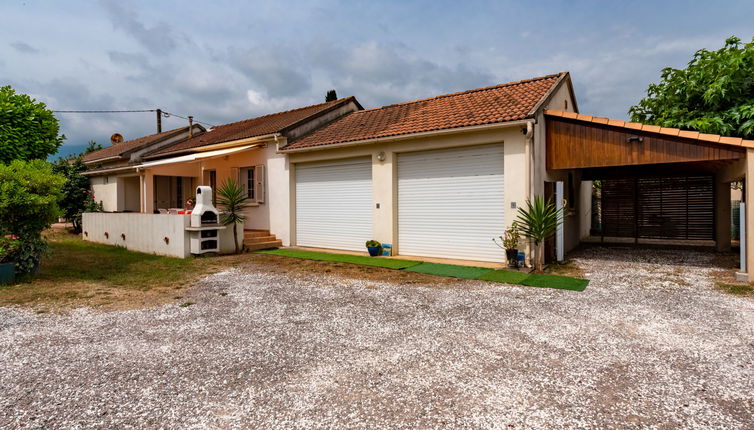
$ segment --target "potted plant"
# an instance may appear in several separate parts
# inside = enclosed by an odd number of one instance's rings
[[[505,230],[504,235],[492,239],[495,244],[506,251],[506,257],[509,267],[517,267],[518,263],[518,246],[520,237],[520,233],[516,221],[509,228]],[[501,243],[497,243],[499,239]]]
[[[366,246],[368,250],[370,256],[375,257],[380,255],[382,250],[381,243],[375,240],[370,240],[366,242]]]
[[[22,242],[12,235],[8,235],[0,238],[0,285],[15,282],[15,263],[14,258],[17,251],[18,251]]]

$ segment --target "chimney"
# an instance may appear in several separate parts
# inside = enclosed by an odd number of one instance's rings
[[[188,116],[189,128],[189,138],[192,138],[193,136],[193,116]]]

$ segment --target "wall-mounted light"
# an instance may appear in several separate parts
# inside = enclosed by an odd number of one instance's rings
[[[386,160],[386,154],[383,152],[379,152],[376,156],[377,160],[381,162]]]
[[[643,141],[643,137],[636,135],[631,135],[627,138],[627,142],[637,142],[642,143]]]

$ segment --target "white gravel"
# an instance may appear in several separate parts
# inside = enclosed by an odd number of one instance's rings
[[[690,428],[709,429],[754,428],[754,299],[726,295],[714,289],[708,275],[710,255],[693,252],[593,248],[579,253],[577,260],[593,282],[583,293],[465,281],[438,288],[344,279],[324,272],[305,279],[255,271],[229,270],[207,278],[187,299],[197,303],[186,308],[173,305],[144,310],[115,312],[76,311],[66,315],[35,314],[28,310],[0,308],[0,428],[438,428]]]

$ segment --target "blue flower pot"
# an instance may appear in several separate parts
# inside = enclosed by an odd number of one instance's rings
[[[9,284],[15,282],[15,263],[0,263],[0,285]]]
[[[368,251],[370,256],[375,257],[380,255],[381,251],[381,247],[367,247]]]

